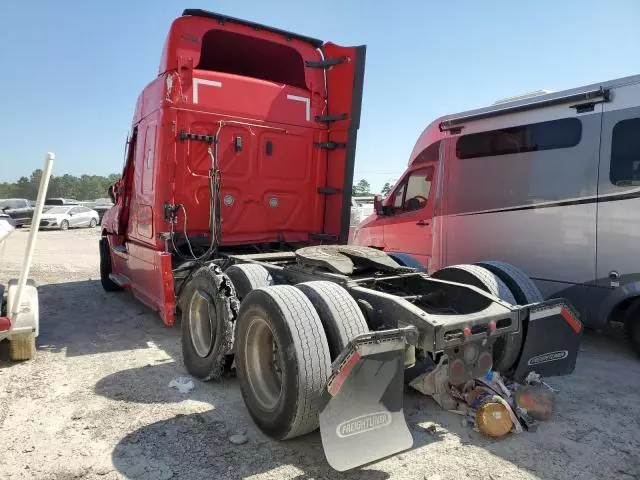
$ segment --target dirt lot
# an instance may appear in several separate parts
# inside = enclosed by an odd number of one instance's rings
[[[158,316],[136,302],[129,294],[105,294],[98,283],[97,229],[42,232],[37,249],[33,273],[40,290],[41,326],[37,360],[16,365],[0,359],[0,478],[5,479],[170,479],[302,479],[340,478],[378,480],[391,478],[440,480],[457,479],[640,479],[640,361],[629,351],[618,329],[603,334],[587,333],[574,375],[549,381],[559,389],[553,421],[540,425],[539,431],[492,441],[461,425],[460,418],[437,407],[431,400],[409,390],[405,397],[405,413],[414,438],[414,448],[406,453],[341,476],[326,465],[318,433],[279,444],[260,434],[247,415],[235,380],[205,384],[196,382],[196,389],[185,395],[167,387],[172,378],[186,374],[180,355],[179,328],[164,329]],[[3,282],[17,274],[28,231],[20,229],[9,238],[0,266],[0,278]],[[249,442],[239,447],[228,442],[230,434],[247,432]]]

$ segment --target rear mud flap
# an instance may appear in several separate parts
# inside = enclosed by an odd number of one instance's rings
[[[356,337],[345,349],[333,364],[333,371],[322,399],[320,414],[320,431],[325,454],[329,464],[336,470],[345,471],[380,459],[411,448],[413,440],[405,421],[403,409],[404,379],[404,356],[405,342],[416,344],[417,332],[413,326],[408,328],[369,333]]]
[[[566,300],[562,299],[545,301],[530,308],[527,331],[520,357],[515,369],[514,376],[515,381],[523,381],[529,372],[534,371],[544,377],[570,374],[574,371],[580,343],[584,329],[577,314]]]

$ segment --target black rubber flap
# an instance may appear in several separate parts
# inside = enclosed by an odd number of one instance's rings
[[[320,413],[320,428],[323,446],[328,462],[335,470],[344,471],[366,464],[411,448],[413,440],[405,421],[403,410],[404,376],[404,349],[403,342],[398,342],[392,347],[383,342],[356,348],[343,360],[334,377],[329,381],[328,390],[323,398],[325,404]]]
[[[521,355],[516,368],[514,376],[516,381],[522,381],[530,371],[534,371],[544,377],[566,375],[574,371],[580,343],[583,332],[583,326],[579,319],[578,315],[568,301],[563,299],[557,299],[538,304],[530,309],[527,332]]]

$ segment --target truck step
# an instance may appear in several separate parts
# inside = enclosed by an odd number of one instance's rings
[[[109,274],[109,279],[115,283],[122,288],[129,288],[131,285],[131,281],[129,278],[122,274],[117,274],[111,273],[113,274]]]

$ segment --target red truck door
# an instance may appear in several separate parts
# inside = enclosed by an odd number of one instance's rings
[[[343,47],[330,43],[321,46],[325,59],[316,65],[308,62],[307,67],[321,67],[326,69],[327,111],[315,119],[328,124],[327,141],[319,144],[326,147],[327,188],[339,191],[326,196],[324,226],[324,233],[332,235],[340,232],[339,239],[341,243],[346,243],[348,239],[351,203],[351,186],[353,182],[356,142],[360,119],[366,46]]]
[[[432,235],[433,199],[435,187],[432,187],[435,169],[435,164],[416,168],[408,172],[391,194],[387,202],[390,213],[384,225],[384,240],[386,247],[385,251],[407,253],[413,256],[427,267],[431,253]]]

